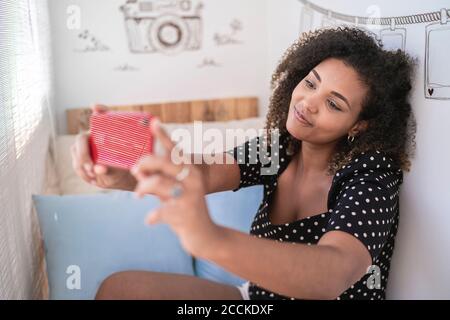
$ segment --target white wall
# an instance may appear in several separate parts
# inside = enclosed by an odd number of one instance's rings
[[[411,172],[405,173],[404,182],[401,189],[400,210],[401,217],[396,246],[393,258],[387,294],[389,299],[450,299],[450,278],[447,273],[450,268],[450,235],[448,231],[450,226],[450,172],[447,168],[450,161],[450,128],[447,123],[450,118],[450,100],[425,99],[424,91],[425,27],[428,23],[407,26],[406,51],[419,58],[420,63],[414,85],[411,101],[417,120],[417,149]],[[280,55],[297,36],[300,28],[299,20],[301,4],[296,0],[268,0],[269,16],[269,70],[275,67]],[[312,0],[314,4],[339,12],[351,15],[364,16],[371,5],[379,6],[381,17],[399,16],[438,11],[442,8],[450,9],[450,2],[446,0],[435,0],[431,1],[409,0],[393,1],[387,0],[367,1],[342,0],[338,1],[324,0]],[[448,57],[450,49],[450,21],[447,25],[449,38],[441,43],[442,57],[447,57],[440,61],[434,61],[434,66],[445,72],[448,84],[450,72]]]
[[[118,8],[127,1],[123,0],[51,0],[51,9],[55,63],[56,103],[59,133],[64,133],[66,129],[65,110],[69,108],[85,107],[95,103],[120,104],[144,103],[246,96],[257,96],[260,100],[260,111],[262,116],[266,112],[269,93],[269,75],[267,71],[267,45],[266,2],[259,0],[215,0],[203,1],[203,47],[197,51],[188,51],[175,55],[168,55],[160,53],[142,54],[132,54],[129,49],[123,14]],[[223,46],[216,46],[214,39],[214,33],[226,34],[231,31],[230,24],[235,18],[242,22],[243,30],[235,36],[243,44]],[[85,42],[78,37],[79,33],[87,29],[103,43],[110,47],[111,51],[80,53],[73,50],[85,48]],[[67,21],[74,16],[66,12],[70,5],[79,6],[81,15],[81,29],[71,31],[67,26]],[[221,67],[196,68],[205,58],[213,58]],[[125,64],[138,68],[138,71],[118,72],[115,68]]]

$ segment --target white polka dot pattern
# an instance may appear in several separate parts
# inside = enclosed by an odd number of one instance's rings
[[[371,255],[373,266],[379,267],[381,281],[379,287],[375,288],[371,287],[368,282],[372,274],[367,274],[340,295],[337,300],[348,299],[384,299],[390,264],[397,232],[399,211],[398,202],[399,188],[403,180],[403,172],[395,166],[394,162],[386,153],[375,150],[364,152],[354,157],[350,163],[336,172],[328,195],[327,212],[319,213],[303,219],[279,225],[272,224],[269,217],[268,207],[273,193],[276,189],[278,178],[288,165],[293,156],[286,153],[288,134],[283,134],[280,139],[279,159],[280,167],[277,174],[269,176],[259,175],[262,164],[258,161],[251,163],[255,160],[248,156],[253,148],[257,149],[259,142],[259,137],[235,148],[231,153],[239,163],[241,178],[239,186],[234,192],[243,187],[259,184],[264,185],[264,198],[253,221],[250,232],[252,236],[293,244],[299,243],[307,245],[315,245],[326,232],[337,230],[348,233],[361,241]],[[261,287],[255,283],[250,283],[249,290],[250,299],[292,299]],[[239,162],[238,158],[245,155],[245,161]]]
[[[336,203],[331,210],[327,231],[338,230],[351,234],[360,240],[368,250],[374,263],[387,240],[393,227],[397,213],[398,197],[399,186],[402,182],[402,177],[387,167],[390,163],[387,162],[383,167],[373,170],[376,164],[383,163],[383,155],[373,152],[358,156],[358,162],[353,165],[353,170],[346,170],[334,183],[340,185],[339,192],[332,203]]]

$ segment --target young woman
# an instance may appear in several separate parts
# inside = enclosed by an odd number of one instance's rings
[[[385,51],[379,41],[359,28],[321,29],[304,35],[289,48],[275,72],[272,81],[273,92],[266,123],[267,133],[279,131],[279,140],[266,140],[269,134],[257,137],[225,153],[224,157],[233,155],[232,164],[193,165],[173,163],[169,156],[175,145],[157,123],[153,127],[154,133],[167,150],[165,157],[151,156],[143,158],[130,173],[93,165],[88,152],[87,135],[80,135],[72,149],[75,168],[80,176],[104,188],[120,188],[158,196],[163,202],[162,206],[149,215],[148,224],[167,223],[178,235],[184,248],[195,257],[207,259],[248,281],[238,288],[190,276],[152,272],[130,271],[113,274],[104,281],[98,291],[98,299],[384,299],[399,217],[399,189],[403,179],[403,170],[409,171],[415,122],[408,99],[414,63],[408,55],[400,51]],[[204,194],[227,190],[235,190],[255,184],[264,184],[264,197],[248,234],[214,224],[209,216]],[[251,158],[252,150],[261,150],[263,145],[268,147],[273,162],[276,158],[278,171],[270,176],[261,174],[264,164]],[[103,107],[95,107],[101,112]]]

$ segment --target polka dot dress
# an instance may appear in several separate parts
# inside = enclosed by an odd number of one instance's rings
[[[288,132],[280,136],[278,164],[274,166],[269,156],[269,162],[260,160],[257,155],[261,147],[262,137],[256,137],[229,151],[240,165],[240,184],[233,192],[241,188],[259,184],[264,185],[264,196],[251,227],[250,234],[256,237],[272,239],[279,242],[300,243],[314,246],[326,232],[336,230],[349,233],[361,241],[368,250],[372,259],[372,265],[367,274],[341,294],[337,299],[366,299],[377,300],[385,298],[385,292],[398,224],[399,207],[398,202],[399,188],[403,180],[403,172],[394,166],[393,160],[382,152],[375,150],[356,155],[349,164],[339,169],[334,176],[328,196],[327,205],[328,211],[286,224],[272,224],[268,216],[268,208],[277,185],[278,178],[287,167],[293,156],[288,154],[287,149]],[[249,291],[250,299],[294,299],[262,288],[256,283],[250,282]],[[279,169],[273,174],[260,174],[270,166]],[[278,155],[270,152],[274,145],[267,147],[269,154],[273,157]]]

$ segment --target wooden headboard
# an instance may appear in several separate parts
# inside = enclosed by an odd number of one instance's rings
[[[258,98],[254,97],[244,97],[242,98],[233,98],[209,100],[200,100],[180,102],[174,102],[155,104],[124,105],[122,106],[110,106],[110,109],[116,111],[131,111],[148,112],[160,118],[162,122],[173,123],[187,123],[195,121],[225,121],[245,119],[259,116],[258,103]],[[75,134],[89,129],[89,119],[92,112],[90,108],[80,108],[66,110],[68,134]]]

